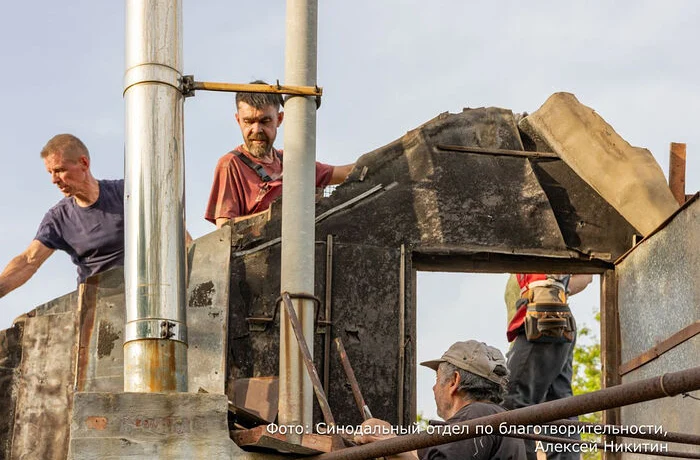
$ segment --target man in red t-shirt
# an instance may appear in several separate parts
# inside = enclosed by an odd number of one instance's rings
[[[284,118],[284,112],[280,111],[283,100],[279,94],[263,93],[237,93],[236,100],[237,112],[235,116],[245,142],[219,159],[216,167],[211,191],[204,218],[219,227],[230,220],[262,212],[282,193],[283,152],[273,147],[277,132]],[[333,166],[316,162],[316,188],[342,183],[355,165]],[[254,81],[253,84],[267,84],[262,81]]]

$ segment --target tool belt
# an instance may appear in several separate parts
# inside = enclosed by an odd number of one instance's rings
[[[526,314],[524,321],[525,333],[527,340],[533,342],[574,342],[576,331],[575,320],[567,303],[542,303],[528,303]]]

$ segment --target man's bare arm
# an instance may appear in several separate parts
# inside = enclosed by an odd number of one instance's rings
[[[10,292],[19,287],[31,278],[38,269],[54,251],[54,250],[47,247],[38,240],[33,240],[25,251],[11,260],[0,275],[0,298],[6,295]]]
[[[217,228],[221,228],[225,224],[230,221],[233,223],[235,223],[252,218],[259,215],[270,212],[268,207],[268,209],[254,213],[249,215],[239,216],[232,218],[233,219],[224,217],[216,218],[216,224]]]
[[[592,281],[592,275],[588,274],[577,274],[571,276],[568,285],[569,295],[574,295],[584,290]]]
[[[346,165],[338,166],[334,166],[332,176],[329,185],[334,185],[339,184],[345,181],[346,177],[350,174],[355,165],[354,163]]]

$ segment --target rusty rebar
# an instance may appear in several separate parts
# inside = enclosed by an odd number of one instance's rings
[[[335,421],[333,416],[321,382],[317,371],[313,363],[313,359],[303,334],[302,327],[299,321],[292,303],[289,292],[283,292],[281,296],[286,309],[288,318],[298,343],[302,357],[310,378],[326,423],[328,426],[335,426]]]
[[[636,446],[627,448],[627,444],[610,442],[606,443],[602,443],[591,441],[542,435],[528,434],[510,434],[506,437],[532,440],[555,444],[586,445],[593,447],[598,450],[613,452],[632,453],[642,455],[651,455],[665,457],[685,458],[700,459],[700,454],[676,451],[638,451]]]
[[[683,444],[700,445],[700,436],[691,434],[672,432],[665,432],[662,434],[649,433],[641,434],[630,434],[628,428],[626,433],[622,434],[619,430],[627,428],[619,425],[601,424],[571,420],[559,420],[549,423],[552,425],[569,425],[595,428],[597,427],[602,429],[603,433],[589,433],[592,434],[609,435],[627,438],[662,441]]]
[[[682,371],[664,374],[660,376],[631,383],[623,384],[589,393],[495,414],[470,420],[459,424],[463,432],[445,435],[440,433],[422,433],[396,437],[372,443],[310,457],[316,460],[362,460],[386,456],[475,437],[477,425],[482,428],[504,426],[542,425],[557,420],[588,413],[675,395],[700,389],[700,366]]]
[[[338,353],[339,353],[341,363],[351,388],[353,396],[364,420],[366,420],[373,417],[363,397],[352,367],[347,356],[347,353],[340,337],[336,337],[335,341]]]

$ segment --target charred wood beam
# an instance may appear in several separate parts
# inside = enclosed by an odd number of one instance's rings
[[[601,274],[606,271],[614,268],[613,264],[599,259],[581,259],[561,258],[531,255],[505,254],[481,252],[471,252],[455,249],[432,249],[421,248],[413,250],[412,259],[414,268],[421,271],[441,271],[487,273],[566,273],[577,274],[584,273]]]

